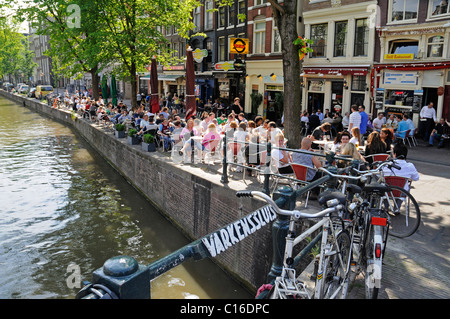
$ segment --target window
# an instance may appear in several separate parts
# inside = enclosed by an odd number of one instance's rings
[[[218,53],[219,57],[219,61],[225,61],[226,57],[226,50],[225,37],[220,37],[218,43],[219,41],[219,45],[218,49],[219,51]]]
[[[193,14],[193,22],[195,26],[194,31],[199,31],[201,26],[200,13],[201,7],[199,6],[195,8]]]
[[[255,54],[261,53],[265,53],[265,21],[263,22],[258,22],[254,23],[254,47],[253,49]]]
[[[311,35],[310,39],[314,42],[311,46],[314,52],[310,53],[310,57],[314,58],[321,57],[326,57],[327,41],[327,34],[328,24],[320,24],[316,25],[312,25],[311,28]]]
[[[444,38],[443,36],[433,36],[428,39],[427,56],[428,57],[433,57],[431,58],[438,57],[442,57],[443,54]]]
[[[231,37],[232,38],[236,37],[232,34],[229,34],[228,36],[227,43],[229,49],[230,47],[231,41]],[[227,52],[227,56],[230,61],[231,58],[231,54],[228,52],[230,51],[228,48]]]
[[[278,29],[279,28],[274,27],[273,30],[273,52],[276,53],[280,53],[281,51],[281,40],[280,35]]]
[[[442,0],[431,0],[430,3],[431,8],[432,10],[431,15],[433,16],[437,16],[447,14],[449,13],[449,8],[448,1]]]
[[[213,27],[213,0],[206,0],[205,5],[205,29],[212,29]]]
[[[368,20],[369,19],[357,19],[355,22],[355,39],[354,52],[354,56],[367,56],[368,54],[368,49],[369,29],[367,24]]]
[[[225,7],[219,7],[218,12],[218,27],[225,27]]]
[[[236,12],[235,5],[233,2],[228,8],[228,25],[230,26],[234,26],[236,23]]]
[[[406,20],[417,19],[418,11],[418,6],[419,0],[390,0],[391,2],[391,8],[392,8],[391,12],[392,16],[391,17],[391,21],[402,21]]]
[[[417,58],[418,48],[419,44],[418,41],[410,40],[398,40],[396,41],[392,41],[390,45],[390,51],[388,51],[392,54],[414,54],[414,58]]]
[[[342,57],[346,56],[347,33],[347,21],[344,21],[340,22],[336,22],[335,25],[335,30],[334,49],[334,57]]]
[[[255,0],[254,3],[255,6],[261,5],[267,2],[267,0]]]
[[[353,75],[352,77],[351,90],[354,91],[364,91],[366,86],[366,77],[364,76],[359,76]]]
[[[246,2],[245,0],[239,0],[238,5],[238,14],[241,15],[247,15]],[[243,23],[245,20],[238,19],[237,23]]]

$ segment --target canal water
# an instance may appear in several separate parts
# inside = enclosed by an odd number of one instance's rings
[[[68,279],[73,273],[69,265],[74,265],[80,269],[82,280],[91,280],[92,272],[101,267],[107,259],[120,255],[133,256],[140,263],[146,265],[186,245],[190,242],[178,231],[139,193],[83,140],[68,127],[33,112],[15,103],[0,97],[0,299],[74,298],[79,289],[68,287],[75,282]],[[152,281],[152,299],[215,298],[253,298],[248,292],[231,279],[213,262],[207,259],[199,261],[188,261]]]

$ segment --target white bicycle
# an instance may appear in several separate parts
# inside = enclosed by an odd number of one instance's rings
[[[345,299],[347,295],[350,264],[350,236],[344,229],[341,214],[344,206],[336,199],[332,199],[327,201],[328,208],[314,214],[304,213],[297,210],[290,211],[280,209],[272,199],[264,193],[256,191],[241,191],[236,194],[239,197],[251,197],[255,196],[264,199],[278,214],[290,217],[289,230],[287,235],[281,275],[276,278],[273,286],[269,294],[268,298],[273,299]],[[313,295],[311,296],[304,283],[299,280],[293,265],[294,261],[293,254],[293,250],[294,246],[305,240],[322,227],[322,235],[316,280]],[[304,218],[309,219],[321,218],[320,220],[297,237],[295,235],[295,222]]]

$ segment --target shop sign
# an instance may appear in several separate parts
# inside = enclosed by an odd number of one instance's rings
[[[385,54],[384,57],[385,60],[413,60],[414,58],[414,54],[412,53],[408,54]]]
[[[219,70],[224,71],[234,70],[234,61],[226,61],[224,62],[220,62],[215,64],[215,70]]]
[[[247,38],[230,38],[230,53],[233,54],[248,54],[249,50],[249,39]]]
[[[185,66],[183,65],[176,65],[174,66],[169,66],[167,67],[163,66],[163,71],[180,71],[185,70]]]
[[[266,85],[265,88],[266,86],[266,91],[283,91],[283,86],[271,85]]]
[[[208,51],[205,49],[200,49],[198,48],[191,53],[193,53],[193,57],[195,62],[200,63],[202,62],[204,58],[208,56]]]
[[[419,78],[418,72],[393,72],[385,71],[384,76],[384,84],[395,85],[417,85],[418,83],[418,76]]]
[[[323,91],[324,86],[324,82],[322,81],[315,80],[311,80],[310,82],[309,80],[309,91],[319,91],[319,92]]]

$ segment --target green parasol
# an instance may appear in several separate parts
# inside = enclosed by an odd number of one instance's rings
[[[103,75],[102,80],[101,91],[102,89],[102,97],[104,101],[105,104],[107,104],[108,98],[107,80],[107,79],[105,75]]]
[[[111,92],[112,104],[115,106],[117,106],[117,95],[116,80],[114,75],[112,75],[111,80]]]

